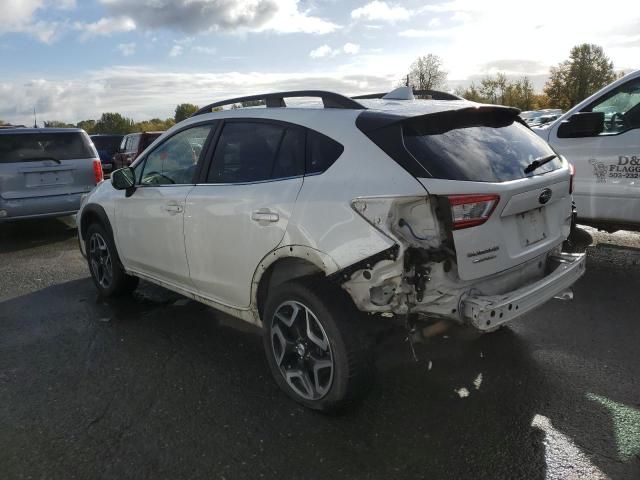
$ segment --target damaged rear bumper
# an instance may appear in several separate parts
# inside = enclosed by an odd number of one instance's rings
[[[548,301],[568,288],[580,278],[585,272],[586,255],[563,253],[549,258],[550,273],[540,280],[527,286],[504,294],[487,296],[471,295],[464,297],[461,302],[460,310],[467,321],[480,330],[491,330],[522,315]]]

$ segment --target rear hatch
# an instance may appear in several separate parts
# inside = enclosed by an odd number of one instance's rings
[[[40,132],[15,130],[0,133],[0,196],[5,200],[10,200],[87,192],[97,183],[93,162],[98,157],[87,135],[81,131],[66,131],[48,132],[44,129]]]
[[[430,194],[438,197],[442,219],[448,227],[456,252],[459,277],[464,280],[473,280],[506,270],[543,254],[563,241],[568,236],[571,215],[570,174],[568,165],[554,153],[550,146],[522,124],[517,115],[519,110],[503,107],[483,106],[444,111],[404,119],[391,128],[397,128],[396,135],[401,135],[404,153],[390,149],[392,133],[386,131],[387,141],[376,142],[419,180]],[[524,172],[535,160],[547,162],[532,171]],[[370,139],[383,138],[380,131],[377,136],[369,132]]]

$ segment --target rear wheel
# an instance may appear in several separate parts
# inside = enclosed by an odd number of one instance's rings
[[[110,297],[132,292],[137,286],[138,282],[138,278],[126,274],[126,273],[120,262],[113,240],[101,224],[95,223],[89,226],[86,236],[86,250],[88,263],[92,278],[101,296]]]
[[[362,317],[343,291],[313,280],[293,281],[278,286],[269,293],[264,314],[264,348],[273,375],[280,388],[296,401],[312,409],[323,411],[340,410],[354,404],[365,395],[373,375],[373,365],[370,344]]]

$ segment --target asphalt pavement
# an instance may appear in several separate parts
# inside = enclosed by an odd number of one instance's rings
[[[413,361],[408,346],[399,333],[378,346],[377,378],[369,397],[358,409],[341,416],[323,416],[298,406],[281,393],[271,379],[257,332],[210,308],[144,282],[132,297],[106,301],[98,298],[79,250],[71,221],[50,220],[0,226],[0,479],[182,479],[242,479],[247,478],[330,479],[640,479],[640,233],[593,234],[586,275],[576,284],[573,302],[553,301],[493,334],[481,335],[464,328],[451,329],[417,348],[418,362]]]

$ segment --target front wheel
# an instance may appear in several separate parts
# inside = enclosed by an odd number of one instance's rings
[[[95,223],[89,226],[86,236],[86,249],[88,264],[92,278],[101,296],[108,297],[115,296],[131,292],[137,287],[138,282],[138,278],[126,274],[124,269],[120,262],[113,240],[104,227],[100,224]]]
[[[341,410],[355,403],[363,397],[367,390],[373,373],[373,362],[365,322],[344,291],[318,281],[304,280],[280,284],[269,294],[264,313],[264,348],[273,375],[280,388],[297,402],[315,410],[326,411]]]

